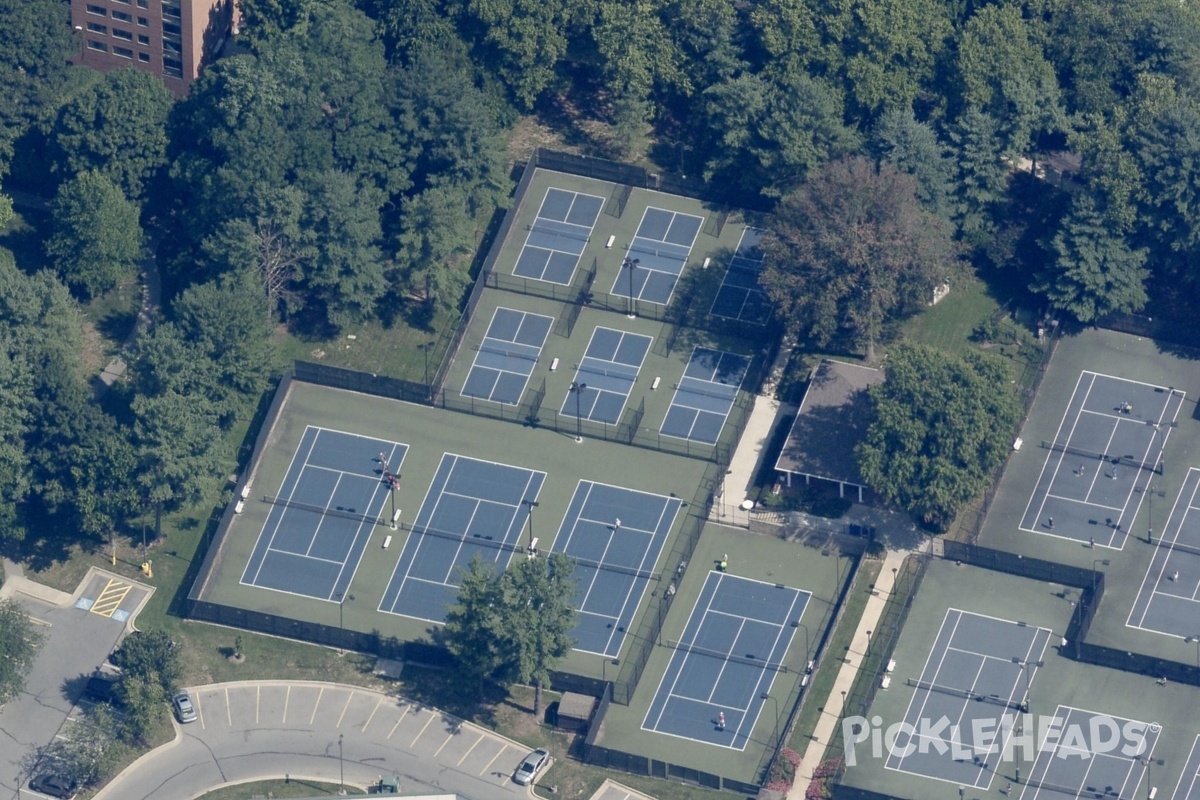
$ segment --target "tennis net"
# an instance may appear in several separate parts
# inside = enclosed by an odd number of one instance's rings
[[[674,640],[668,640],[668,644],[671,648],[681,651],[706,656],[725,661],[753,666],[782,673],[789,673],[789,668],[781,663],[767,661],[751,655],[741,656],[701,647],[696,645]]]
[[[1078,786],[1073,788],[1038,780],[1029,779],[1025,783],[1031,787],[1070,796],[1085,798],[1107,798],[1111,800],[1119,800],[1122,795],[1115,789],[1110,791],[1107,787],[1102,789],[1094,787]]]
[[[1195,555],[1200,555],[1200,547],[1183,542],[1177,541],[1173,541],[1160,537],[1154,541],[1160,547],[1170,550],[1176,550]]]
[[[1088,458],[1093,458],[1109,462],[1113,464],[1148,470],[1157,474],[1162,474],[1163,468],[1161,461],[1149,462],[1142,461],[1129,455],[1116,456],[1096,451],[1075,447],[1067,444],[1042,440],[1042,448],[1058,452],[1063,452]]]
[[[533,225],[529,226],[529,230],[536,232],[554,235],[579,241],[586,242],[590,241],[590,233],[577,232],[565,229],[547,226],[546,224],[535,222]],[[570,224],[568,223],[559,223],[562,224]]]
[[[629,252],[655,256],[659,258],[663,258],[681,262],[686,261],[687,254],[672,250],[662,250],[636,242],[629,246]]]
[[[578,369],[583,372],[610,377],[615,377],[631,381],[636,380],[637,372],[635,368],[627,365],[618,365],[613,362],[615,366],[623,366],[625,369],[611,369],[599,366],[594,363],[585,360],[578,365]],[[633,373],[629,374],[632,369]]]
[[[1016,710],[1022,710],[1024,706],[1022,702],[1006,697],[993,694],[983,694],[960,688],[944,686],[917,679],[909,678],[907,682],[909,686],[930,691],[934,691],[969,700],[977,700]]]
[[[679,391],[731,401],[737,397],[738,387],[709,381],[705,382],[697,379],[692,379],[685,383],[681,382],[674,387]],[[711,385],[723,387],[724,391],[713,389],[703,388],[700,383],[707,383]]]
[[[270,504],[307,511],[326,516],[333,516],[363,522],[367,522],[373,525],[383,525],[388,524],[386,520],[374,515],[364,514],[335,507],[327,507],[272,495],[263,495],[263,501]]]
[[[597,561],[578,557],[568,553],[563,553],[579,565],[628,575],[648,580],[657,581],[661,580],[661,574],[646,570],[621,565],[603,561]]]
[[[485,339],[477,348],[479,351],[492,353],[535,362],[539,360],[539,353],[535,353],[528,350],[524,350],[517,348],[507,347],[496,343],[496,340],[489,340]]]

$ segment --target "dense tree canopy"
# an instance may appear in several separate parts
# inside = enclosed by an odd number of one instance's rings
[[[1021,404],[1003,362],[972,350],[960,359],[925,346],[903,345],[892,350],[883,367],[886,379],[869,390],[875,417],[857,451],[860,472],[869,485],[888,501],[899,505],[938,531],[951,522],[960,507],[987,487],[992,472],[1005,458],[1020,418]]]
[[[13,598],[0,599],[0,705],[10,701],[24,690],[25,677],[32,665],[43,639],[42,633],[36,628],[22,605]]]
[[[54,232],[45,246],[61,278],[87,298],[95,297],[117,286],[122,279],[133,272],[141,252],[143,239],[137,206],[127,200],[119,188],[104,173],[87,171],[62,184],[53,205]]]

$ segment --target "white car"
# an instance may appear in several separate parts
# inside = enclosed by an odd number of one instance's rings
[[[547,750],[539,748],[528,755],[514,773],[513,780],[520,785],[530,785],[549,762],[549,754]]]
[[[184,724],[196,721],[197,717],[197,713],[189,696],[186,692],[181,692],[173,697],[173,705],[179,722]]]

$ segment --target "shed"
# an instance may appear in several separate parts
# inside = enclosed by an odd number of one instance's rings
[[[558,704],[557,727],[567,730],[578,732],[583,732],[587,730],[596,706],[596,699],[590,695],[568,692],[563,694]]]

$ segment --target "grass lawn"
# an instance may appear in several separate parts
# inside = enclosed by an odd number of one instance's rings
[[[929,308],[906,323],[903,328],[903,336],[905,340],[921,343],[947,352],[959,354],[976,347],[971,340],[974,330],[999,311],[1001,306],[981,279],[972,278],[961,286],[957,287],[938,304]]]
[[[321,796],[337,796],[339,792],[339,785],[300,780],[252,782],[223,787],[200,796],[197,800],[257,800],[263,798],[305,798]],[[364,792],[349,786],[345,788],[347,794],[353,796],[365,796]]]

